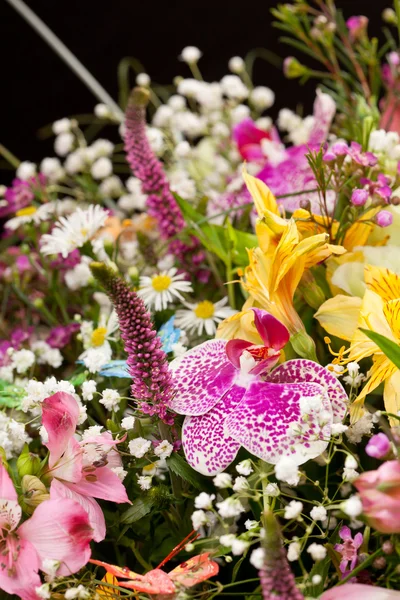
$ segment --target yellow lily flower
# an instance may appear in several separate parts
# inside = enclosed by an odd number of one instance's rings
[[[226,320],[219,326],[218,337],[229,339],[236,337],[252,340],[257,334],[249,328],[250,317],[246,311],[252,306],[260,307],[268,311],[285,324],[292,334],[304,331],[304,326],[294,306],[293,299],[297,287],[305,271],[334,254],[342,254],[346,249],[328,244],[329,237],[327,233],[320,233],[303,237],[294,218],[288,220],[280,216],[278,205],[272,193],[264,183],[244,172],[244,179],[253,198],[259,217],[256,226],[259,247],[248,250],[249,262],[241,279],[242,286],[249,295],[242,312]],[[259,342],[258,336],[255,341]]]
[[[396,415],[400,409],[400,371],[386,356],[375,343],[366,336],[359,328],[364,328],[381,334],[400,345],[400,277],[393,272],[385,268],[368,265],[365,269],[365,281],[367,288],[363,299],[339,295],[326,301],[320,308],[315,316],[323,328],[330,334],[351,342],[349,349],[341,351],[334,362],[344,365],[352,361],[358,361],[369,356],[373,356],[373,365],[370,371],[368,381],[350,408],[351,422],[355,422],[363,415],[363,407],[366,396],[384,382],[384,402],[386,411]],[[398,425],[397,419],[391,419],[392,425]]]
[[[98,595],[106,600],[111,600],[112,598],[116,598],[120,596],[119,590],[113,587],[109,586],[99,585],[96,590]],[[106,574],[101,581],[114,586],[118,586],[118,580],[114,575],[110,573],[106,573]]]

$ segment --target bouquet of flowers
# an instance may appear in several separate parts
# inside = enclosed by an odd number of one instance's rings
[[[99,103],[90,119],[63,118],[53,123],[55,157],[45,157],[39,164],[18,160],[2,148],[17,172],[11,185],[0,187],[0,217],[5,227],[0,243],[0,591],[23,600],[140,598],[179,599],[220,597],[271,600],[357,598],[379,600],[400,598],[400,297],[400,40],[400,1],[383,12],[384,45],[369,37],[367,16],[344,18],[332,0],[295,0],[271,11],[287,42],[307,59],[287,57],[283,66],[288,78],[318,79],[313,114],[305,117],[283,107],[275,123],[267,114],[276,99],[270,88],[252,84],[254,54],[229,60],[229,74],[210,84],[202,78],[199,48],[185,47],[181,56],[192,76],[175,80],[172,92],[153,84],[146,73],[137,74],[137,86],[122,101],[121,111]],[[100,137],[104,126],[114,141]]]

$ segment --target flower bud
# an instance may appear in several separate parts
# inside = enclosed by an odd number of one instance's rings
[[[375,217],[375,221],[378,226],[383,227],[387,227],[391,225],[393,221],[393,217],[392,213],[386,210],[381,210]]]
[[[382,20],[389,24],[397,25],[397,17],[395,11],[391,8],[386,8],[382,13]]]
[[[324,303],[326,299],[325,295],[323,291],[320,287],[315,280],[313,276],[310,272],[306,272],[302,279],[300,284],[299,289],[308,305],[314,309],[318,310],[320,306]]]
[[[366,16],[361,15],[359,16],[352,16],[347,20],[346,24],[349,30],[351,41],[357,41],[361,39],[361,38],[365,36],[369,21]]]
[[[44,501],[49,499],[50,495],[48,492],[46,487],[43,483],[38,477],[30,475],[26,475],[22,478],[21,485],[23,497],[23,502],[28,512],[33,512],[34,508],[35,508]]]
[[[27,445],[25,451],[25,448],[19,457],[18,456],[17,463],[17,467],[18,473],[21,478],[27,475],[35,475],[39,472],[41,462],[39,457],[34,454],[29,452]]]
[[[391,446],[389,438],[383,433],[378,433],[371,438],[368,443],[365,449],[366,452],[369,456],[380,459],[385,457],[389,453]]]
[[[315,344],[312,338],[304,330],[298,332],[290,338],[290,342],[294,350],[300,357],[309,359],[318,362],[316,357]]]
[[[41,298],[35,298],[32,303],[37,309],[43,308],[44,304],[43,299]]]
[[[394,545],[390,540],[386,540],[382,545],[382,549],[385,554],[388,555],[392,554],[393,553],[395,549]]]
[[[293,79],[301,77],[308,73],[307,67],[303,65],[294,57],[287,57],[284,61],[283,69],[286,77],[290,79]]]
[[[351,203],[355,206],[361,206],[365,205],[368,199],[369,195],[369,194],[368,190],[362,189],[354,189],[352,193],[351,199]]]

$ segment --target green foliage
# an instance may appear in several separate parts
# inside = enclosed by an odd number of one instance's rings
[[[363,328],[359,328],[363,333],[372,340],[393,363],[396,367],[400,369],[400,347],[394,342],[385,336],[375,332]]]
[[[196,488],[197,490],[204,491],[212,490],[213,488],[210,480],[197,472],[188,464],[182,456],[177,453],[173,453],[166,461],[169,469],[176,475]]]

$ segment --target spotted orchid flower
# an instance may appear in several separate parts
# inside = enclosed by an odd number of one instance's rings
[[[347,396],[342,386],[331,372],[310,360],[297,359],[286,362],[272,370],[281,357],[281,350],[289,340],[289,332],[283,324],[266,311],[254,308],[254,322],[264,345],[256,345],[247,341],[238,339],[227,341],[220,339],[206,341],[170,363],[175,394],[168,404],[178,414],[186,415],[182,431],[182,441],[187,460],[194,469],[206,475],[214,475],[224,470],[235,458],[241,446],[268,463],[275,464],[284,456],[290,456],[297,465],[321,454],[328,445],[332,422],[342,420],[346,409]]]

